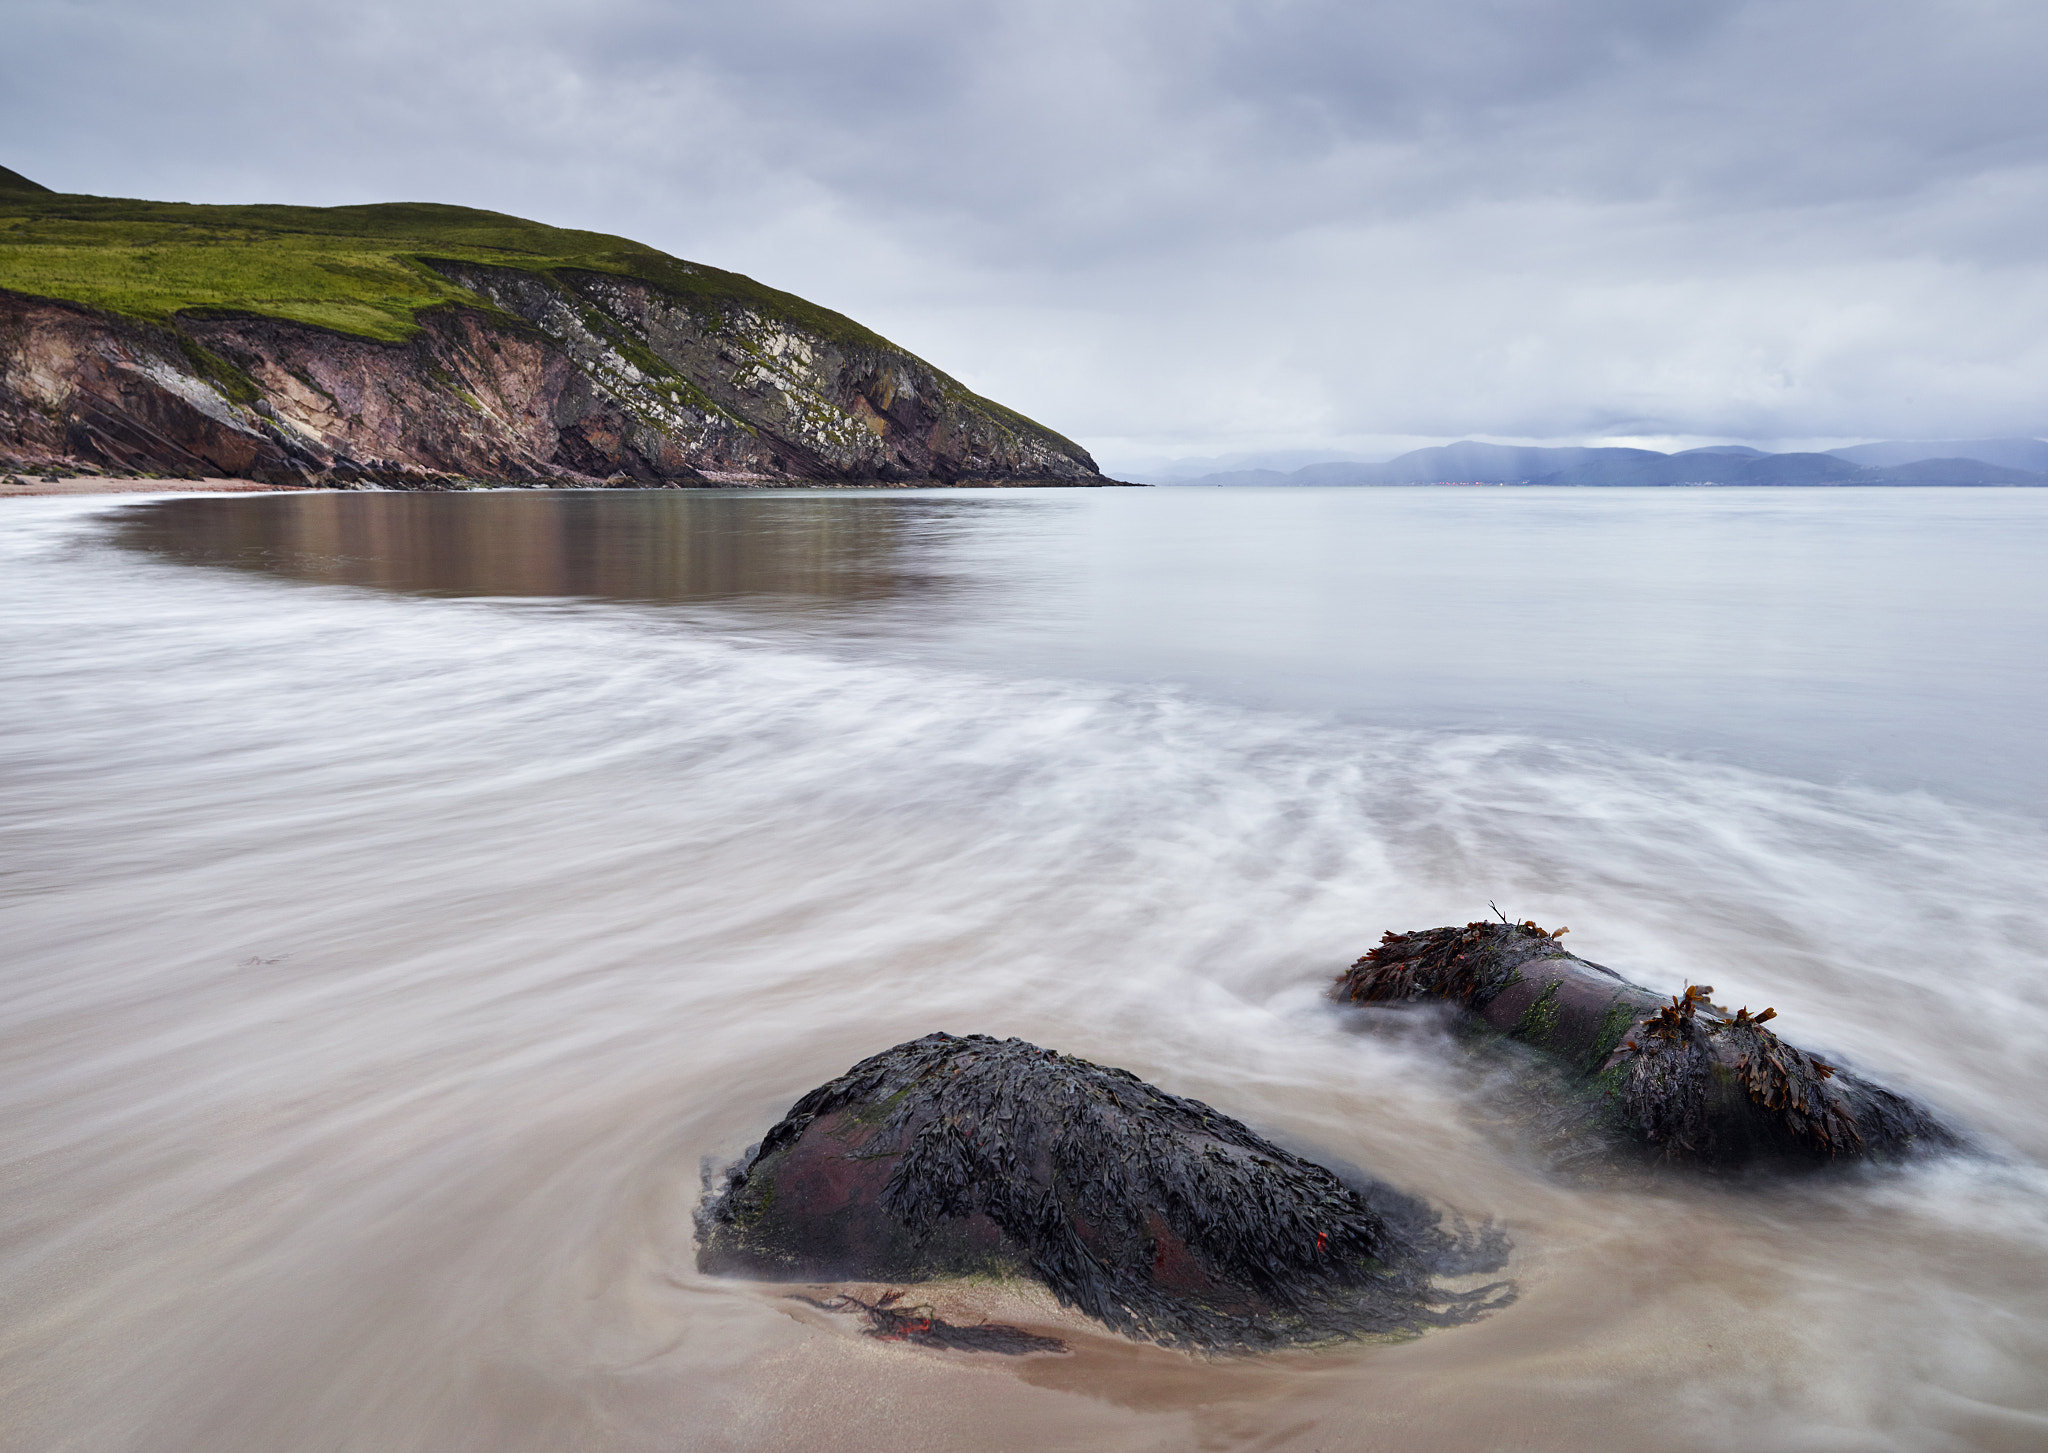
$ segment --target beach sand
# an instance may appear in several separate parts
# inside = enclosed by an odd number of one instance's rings
[[[255,480],[227,478],[183,479],[151,478],[114,478],[102,476],[79,476],[54,479],[0,471],[0,497],[26,496],[196,492],[263,492],[280,490],[295,491],[300,487],[270,485]]]

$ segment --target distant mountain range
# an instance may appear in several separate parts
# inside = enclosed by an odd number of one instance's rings
[[[1360,486],[1470,483],[1575,486],[1739,485],[2048,486],[2048,443],[2034,438],[1968,441],[1881,442],[1822,453],[1769,453],[1741,446],[1713,446],[1674,453],[1625,448],[1504,446],[1470,441],[1416,450],[1382,463],[1317,463],[1288,472],[1266,469],[1235,470],[1170,481],[1186,485]]]

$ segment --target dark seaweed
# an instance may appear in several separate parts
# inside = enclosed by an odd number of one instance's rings
[[[898,1341],[920,1346],[1012,1356],[1066,1352],[1066,1344],[1059,1339],[1032,1333],[1008,1324],[986,1323],[971,1325],[950,1324],[934,1316],[929,1307],[897,1305],[904,1293],[892,1291],[871,1304],[847,1293],[825,1300],[799,1296],[795,1299],[829,1311],[859,1311],[867,1322],[864,1335],[883,1341]]]
[[[1583,1095],[1599,1097],[1609,1134],[1619,1131],[1658,1160],[1704,1166],[1823,1164],[1859,1157],[1895,1158],[1919,1151],[1954,1149],[1964,1143],[1929,1111],[1903,1097],[1781,1039],[1766,1024],[1776,1012],[1729,1011],[1711,1003],[1712,986],[1690,986],[1668,1003],[1608,970],[1567,953],[1536,923],[1478,922],[1404,934],[1389,933],[1336,981],[1334,997],[1373,1005],[1435,999],[1459,1006],[1477,1026],[1496,998],[1526,975],[1549,982],[1512,1029],[1495,1008],[1496,1027],[1554,1056]],[[1612,1004],[1600,1017],[1582,1016],[1573,1034],[1553,1041],[1547,1029],[1565,981],[1589,987],[1584,1002]]]
[[[1609,1078],[1616,1109],[1663,1158],[1711,1163],[1752,1158],[1830,1160],[1863,1155],[1897,1156],[1915,1148],[1953,1149],[1960,1141],[1922,1108],[1779,1038],[1764,1022],[1777,1017],[1772,1008],[1752,1017],[1745,1007],[1731,1014],[1710,1003],[1711,986],[1691,985],[1643,1023],[1615,1052]]]
[[[974,1215],[985,1216],[1059,1300],[1124,1333],[1171,1345],[1244,1351],[1365,1334],[1408,1334],[1471,1320],[1513,1298],[1508,1283],[1457,1293],[1434,1286],[1433,1276],[1501,1266],[1507,1243],[1497,1232],[1446,1231],[1423,1203],[1383,1186],[1353,1187],[1200,1102],[1167,1094],[1128,1074],[1014,1040],[932,1034],[874,1056],[799,1100],[699,1214],[700,1241],[726,1265],[735,1249],[801,1265],[806,1247],[747,1245],[789,1223],[760,1213],[774,1198],[777,1162],[823,1117],[846,1111],[880,1120],[861,1157],[898,1156],[877,1210],[922,1239]]]
[[[1536,957],[1565,956],[1555,940],[1568,929],[1546,932],[1532,921],[1510,924],[1479,920],[1466,925],[1407,933],[1384,932],[1379,945],[1362,956],[1336,983],[1335,996],[1359,1003],[1396,1003],[1419,999],[1443,1000],[1468,1008],[1482,1006],[1518,978],[1518,965]]]

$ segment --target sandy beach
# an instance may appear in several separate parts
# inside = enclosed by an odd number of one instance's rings
[[[22,474],[0,472],[0,497],[140,493],[211,492],[265,492],[279,490],[298,490],[296,486],[276,486],[253,480],[229,478],[180,479],[160,478],[115,478],[100,476],[78,476],[54,479]]]

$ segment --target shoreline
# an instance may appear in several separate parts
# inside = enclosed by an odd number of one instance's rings
[[[0,498],[142,493],[281,493],[332,492],[328,486],[268,484],[257,480],[221,477],[197,479],[132,477],[78,476],[55,479],[0,470]],[[919,481],[860,483],[829,481],[798,481],[753,485],[670,486],[679,489],[720,489],[732,492],[775,490],[863,490],[1150,487],[1118,481],[1077,485],[1035,480],[1014,483]],[[359,492],[421,493],[543,492],[567,487],[506,484],[458,490],[420,490],[388,489]],[[583,490],[603,490],[616,487],[596,484],[574,487]]]
[[[254,480],[219,477],[198,479],[144,478],[119,478],[86,475],[52,479],[0,471],[0,497],[36,497],[144,493],[296,492],[307,492],[303,487],[273,485]]]

